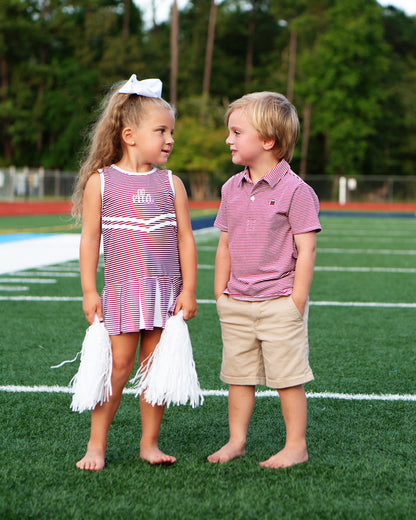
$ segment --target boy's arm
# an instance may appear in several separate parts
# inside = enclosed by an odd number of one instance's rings
[[[177,221],[178,241],[179,257],[183,284],[183,288],[177,300],[175,311],[176,315],[182,308],[184,320],[188,320],[197,315],[197,304],[195,296],[197,276],[197,254],[195,242],[192,230],[189,212],[187,195],[182,182],[178,177],[173,176],[173,180],[175,189],[175,201],[174,203]]]
[[[82,229],[80,247],[80,264],[81,284],[83,295],[83,308],[87,321],[92,324],[96,312],[99,319],[103,320],[101,301],[96,288],[96,279],[101,236],[101,193],[100,176],[97,174],[93,174],[86,183],[83,199],[82,222]]]
[[[294,235],[295,242],[298,252],[298,257],[296,262],[295,275],[292,297],[294,302],[301,314],[303,314],[308,297],[310,288],[312,282],[316,253],[316,231]]]
[[[215,271],[214,292],[216,301],[223,294],[227,286],[230,277],[231,269],[231,260],[228,243],[228,232],[221,231],[218,245],[216,254],[215,267]]]

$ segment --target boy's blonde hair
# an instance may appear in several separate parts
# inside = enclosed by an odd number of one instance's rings
[[[122,94],[118,92],[125,81],[115,83],[103,100],[97,121],[93,126],[89,134],[85,158],[82,162],[76,182],[72,199],[73,203],[72,214],[79,222],[82,214],[82,203],[85,186],[90,176],[100,169],[120,161],[123,154],[122,131],[126,126],[138,127],[147,107],[154,106],[168,109],[175,115],[173,107],[163,99],[147,97],[134,94]]]
[[[289,162],[292,157],[295,145],[299,136],[300,126],[297,112],[294,106],[288,101],[286,97],[279,93],[265,91],[251,93],[244,96],[230,104],[225,115],[225,121],[228,127],[229,117],[234,110],[241,109],[245,112],[250,122],[262,138],[271,139],[275,139],[275,144],[273,150],[279,160],[284,159]]]

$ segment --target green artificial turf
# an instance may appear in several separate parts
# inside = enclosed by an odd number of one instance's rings
[[[283,447],[285,434],[278,396],[258,397],[248,432],[247,456],[223,465],[210,465],[205,458],[228,439],[227,404],[225,395],[207,395],[203,406],[193,409],[188,406],[170,407],[165,413],[160,438],[160,447],[178,458],[172,467],[153,467],[139,459],[140,420],[138,399],[126,393],[109,432],[106,468],[100,473],[80,472],[74,464],[84,453],[89,434],[89,413],[78,414],[70,411],[70,393],[0,391],[1,419],[0,518],[9,520],[42,519],[185,519],[200,520],[399,519],[416,518],[416,484],[414,434],[416,427],[416,308],[396,305],[416,303],[416,224],[416,219],[339,217],[321,217],[324,230],[318,237],[317,269],[313,280],[309,317],[310,361],[316,379],[305,387],[308,394],[308,463],[284,470],[263,469],[257,464]],[[0,385],[66,387],[77,369],[78,362],[53,370],[49,366],[74,357],[81,345],[87,325],[79,301],[26,301],[0,300]],[[198,316],[188,324],[201,388],[223,391],[228,387],[218,379],[221,361],[221,336],[213,298],[213,267],[217,235],[198,239]],[[30,285],[26,296],[81,296],[79,275],[57,278],[54,284]],[[78,262],[69,262],[59,267],[76,271]],[[5,280],[15,275],[2,275],[1,285],[10,286]],[[19,294],[0,289],[1,297]],[[353,267],[367,269],[359,272],[346,270]],[[97,280],[102,284],[102,267]],[[58,225],[51,218],[47,226]],[[389,269],[380,272],[368,268]]]

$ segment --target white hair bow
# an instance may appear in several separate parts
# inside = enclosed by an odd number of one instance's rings
[[[134,94],[144,96],[146,97],[161,98],[162,86],[162,82],[158,79],[147,79],[139,81],[138,82],[136,74],[132,74],[129,80],[119,89],[118,93],[129,94]]]

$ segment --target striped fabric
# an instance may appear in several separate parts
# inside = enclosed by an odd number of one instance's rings
[[[177,242],[177,229],[174,201],[175,196],[171,171],[154,169],[145,173],[134,173],[126,172],[113,165],[104,169],[101,173],[102,197],[102,229],[105,269],[105,284],[102,295],[105,325],[110,335],[131,332],[165,326],[166,320],[173,309],[182,287],[182,283]]]
[[[288,295],[292,292],[297,253],[293,235],[322,230],[318,219],[319,209],[319,202],[314,190],[290,169],[287,161],[283,160],[264,177],[253,186],[247,169],[232,177],[223,185],[221,205],[214,225],[222,231],[228,232],[228,240],[231,259],[231,275],[225,292],[237,299],[248,301],[261,301]]]

